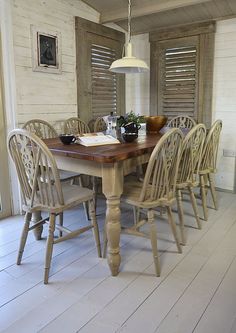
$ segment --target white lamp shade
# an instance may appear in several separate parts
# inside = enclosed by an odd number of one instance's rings
[[[144,61],[133,56],[132,55],[132,47],[131,43],[128,43],[127,48],[127,56],[117,60],[112,63],[109,69],[111,72],[120,73],[138,73],[147,72],[149,69],[147,65]]]
[[[138,59],[135,57],[124,57],[121,59],[119,59],[113,62],[110,67],[109,69],[111,72],[120,73],[138,73],[147,72],[149,69],[146,63],[142,60]]]

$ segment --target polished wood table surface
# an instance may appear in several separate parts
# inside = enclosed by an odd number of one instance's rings
[[[68,145],[62,144],[59,139],[50,139],[44,140],[55,158],[59,169],[76,172],[88,175],[102,177],[102,190],[106,198],[106,223],[108,243],[108,251],[107,256],[108,262],[112,275],[117,275],[119,271],[120,261],[120,251],[119,247],[121,226],[120,225],[120,197],[123,191],[123,182],[124,176],[135,170],[138,165],[148,162],[151,153],[162,135],[161,133],[153,135],[140,136],[135,142],[90,147],[86,147],[75,143]]]

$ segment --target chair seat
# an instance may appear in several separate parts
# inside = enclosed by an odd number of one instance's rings
[[[160,206],[167,206],[172,205],[175,200],[175,196],[170,194],[169,192],[169,197],[170,199],[164,197],[157,200],[150,200],[140,201],[140,193],[143,186],[142,182],[139,182],[131,180],[131,181],[125,183],[124,186],[123,194],[121,200],[126,202],[131,205],[137,206],[141,208],[150,208]],[[149,188],[146,189],[146,194],[147,198],[150,197],[151,187]]]
[[[81,175],[75,172],[72,172],[63,170],[59,170],[60,180],[62,181],[71,180],[75,178],[75,177],[79,177]]]
[[[56,214],[73,207],[79,204],[93,199],[94,194],[93,190],[79,186],[80,185],[73,185],[66,183],[61,183],[64,200],[64,204],[60,205],[58,204],[53,207],[50,207],[46,205],[38,204],[35,201],[34,207],[30,207],[30,203],[27,204],[29,205],[24,205],[23,208],[24,210],[30,212],[39,211],[44,211],[54,213]],[[42,185],[42,190],[44,186],[45,186],[43,182]]]

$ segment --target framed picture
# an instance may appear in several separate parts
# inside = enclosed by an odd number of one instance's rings
[[[51,32],[47,31],[47,32],[42,31],[34,26],[31,26],[32,50],[32,67],[33,71],[38,71],[48,73],[52,73],[61,74],[61,36],[60,32]]]

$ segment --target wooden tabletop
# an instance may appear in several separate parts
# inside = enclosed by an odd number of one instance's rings
[[[152,152],[152,151],[157,143],[163,134],[159,133],[157,134],[151,134],[144,136],[139,136],[138,139],[131,143],[124,143],[98,146],[90,147],[86,147],[76,143],[74,143],[67,145],[62,144],[59,138],[53,139],[49,139],[43,140],[54,155],[66,156],[68,157],[80,159],[93,161],[101,163],[112,163],[124,160],[141,155]]]

